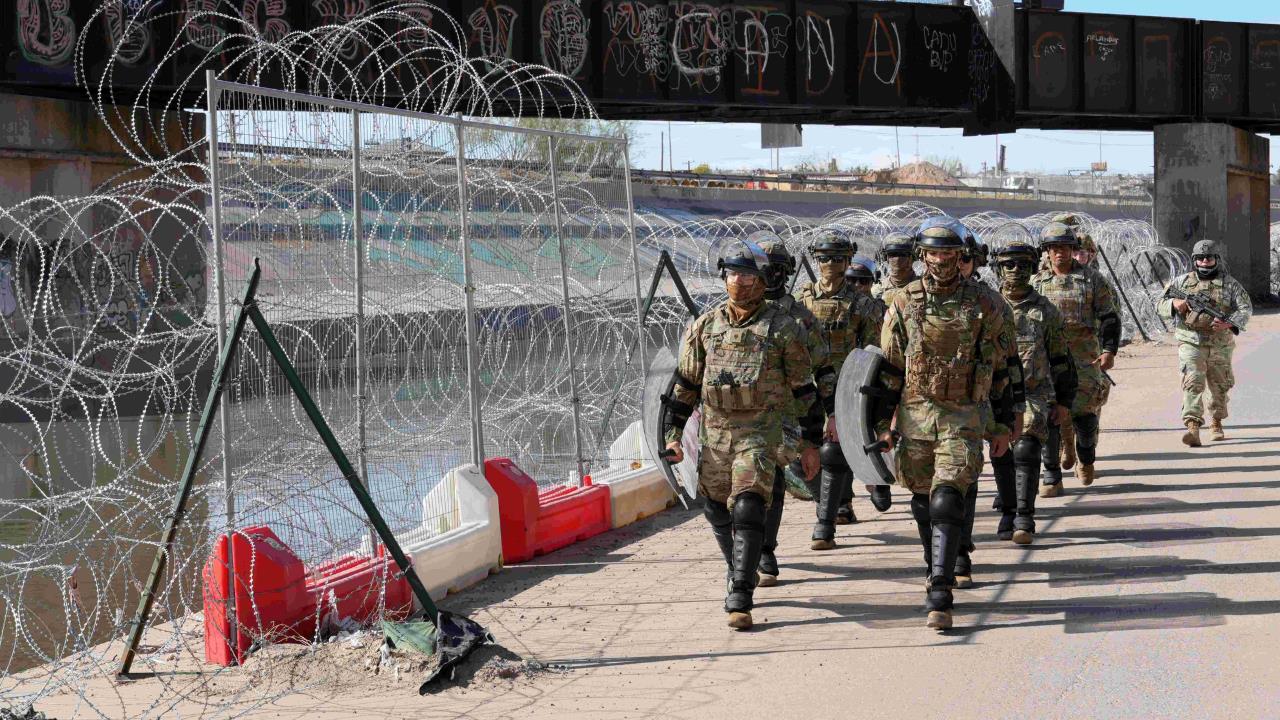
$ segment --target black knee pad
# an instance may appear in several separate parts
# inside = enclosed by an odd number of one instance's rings
[[[704,515],[712,526],[719,527],[724,527],[731,526],[733,522],[733,516],[724,503],[717,502],[708,498],[704,498]]]
[[[820,461],[822,466],[838,470],[843,470],[848,468],[847,463],[839,443],[827,442],[820,447],[819,451]]]
[[[933,490],[930,497],[930,519],[937,524],[948,524],[959,525],[964,522],[966,505],[965,496],[958,490],[951,486],[940,486]]]
[[[765,499],[753,492],[744,492],[736,497],[732,510],[732,523],[738,526],[763,526],[765,518]]]
[[[999,457],[992,457],[990,461],[994,471],[1001,471],[999,470],[1011,471],[1014,464],[1014,453],[1011,451],[1007,451]]]
[[[1012,457],[1011,462],[1015,462],[1021,464],[1038,464],[1041,460],[1041,453],[1042,449],[1040,440],[1036,438],[1027,436],[1023,436],[1014,444],[1011,453],[1006,453]]]
[[[930,503],[929,495],[921,493],[913,493],[910,501],[910,505],[913,516],[918,522],[928,523],[930,519],[929,507]]]
[[[1076,433],[1076,439],[1078,447],[1091,448],[1097,446],[1099,427],[1099,417],[1095,414],[1085,414],[1076,416],[1072,418]]]

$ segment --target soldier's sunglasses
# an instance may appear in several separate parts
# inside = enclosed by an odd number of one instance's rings
[[[1035,268],[1034,267],[1035,262],[1027,259],[1019,259],[1015,260],[1004,260],[997,263],[999,268],[1008,270],[1025,269]]]
[[[837,256],[820,256],[815,259],[820,264],[825,264],[837,262],[843,263],[848,262],[848,258]]]

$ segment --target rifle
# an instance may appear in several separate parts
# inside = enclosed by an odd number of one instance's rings
[[[1200,313],[1229,324],[1231,332],[1238,336],[1242,330],[1232,323],[1227,315],[1217,310],[1213,305],[1211,298],[1202,292],[1188,293],[1176,285],[1170,285],[1166,290],[1166,296],[1173,299],[1185,300],[1191,310]]]

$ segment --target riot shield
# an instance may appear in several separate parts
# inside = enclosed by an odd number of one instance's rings
[[[685,459],[674,467],[660,456],[665,448],[662,429],[663,413],[662,397],[670,394],[674,384],[674,373],[678,360],[668,348],[662,348],[650,362],[642,402],[642,423],[645,439],[645,447],[650,461],[654,462],[683,504],[687,507],[686,496],[691,499],[697,495],[697,420],[700,414],[695,411],[686,425],[682,443],[685,449]],[[695,453],[689,453],[691,428]]]
[[[835,421],[842,451],[858,482],[868,485],[890,485],[894,483],[893,454],[881,451],[874,430],[874,412],[877,400],[873,390],[878,387],[878,370],[884,356],[878,347],[852,350],[843,364],[838,382],[835,403]]]

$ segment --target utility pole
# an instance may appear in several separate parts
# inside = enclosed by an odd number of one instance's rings
[[[901,167],[900,141],[899,132],[899,128],[895,125],[895,137],[896,159],[896,167]]]
[[[672,147],[673,145],[673,133],[671,121],[669,119],[668,124],[667,136],[668,150],[668,160],[667,164],[669,169],[674,171],[673,151]]]
[[[660,131],[660,145],[659,150],[660,172],[663,171],[664,166],[665,144],[666,146],[665,134]]]

